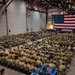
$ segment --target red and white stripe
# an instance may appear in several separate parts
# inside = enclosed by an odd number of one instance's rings
[[[64,24],[54,24],[54,28],[57,29],[67,30],[71,30],[75,29],[75,15],[64,15]]]

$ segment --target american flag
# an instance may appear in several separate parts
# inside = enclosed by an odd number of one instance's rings
[[[55,29],[68,30],[73,31],[71,30],[75,29],[75,15],[54,15],[54,27]]]

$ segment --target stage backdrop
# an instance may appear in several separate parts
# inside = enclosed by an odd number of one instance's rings
[[[53,15],[54,21],[54,27],[55,29],[64,30],[68,30],[73,31],[71,30],[75,29],[75,15],[65,15],[61,14],[63,15],[59,14],[61,15]]]

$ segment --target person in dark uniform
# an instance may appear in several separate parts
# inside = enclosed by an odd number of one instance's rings
[[[1,75],[5,75],[5,69],[1,69],[0,74]]]
[[[53,59],[54,56],[53,53],[50,53],[50,55],[49,59]]]

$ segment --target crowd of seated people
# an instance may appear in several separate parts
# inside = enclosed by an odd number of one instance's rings
[[[30,74],[35,72],[36,70],[42,66],[49,66],[53,68],[56,68],[58,71],[58,75],[65,75],[66,73],[67,67],[68,69],[68,64],[70,64],[73,56],[74,56],[75,52],[74,54],[75,50],[75,34],[73,33],[57,33],[59,34],[44,32],[46,33],[41,33],[43,34],[41,38],[39,36],[39,41],[38,39],[34,41],[30,44],[26,43],[19,45],[14,46],[16,47],[12,47],[7,51],[3,51],[5,50],[0,49],[0,64],[8,67],[13,69],[24,73],[28,75],[30,75]],[[41,74],[42,73],[38,74],[41,75]]]
[[[21,34],[15,35],[13,35],[9,36],[11,35],[7,36],[2,36],[0,39],[0,49],[3,48],[1,49],[5,48],[8,48],[18,46],[24,44],[28,43],[27,42],[27,40],[34,41],[38,39],[43,38],[47,36],[48,35],[43,32],[32,32],[30,33]],[[43,36],[42,37],[42,35],[43,35]]]

